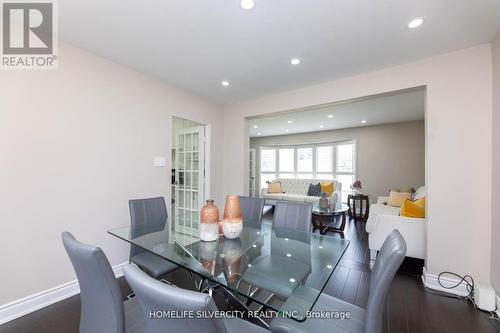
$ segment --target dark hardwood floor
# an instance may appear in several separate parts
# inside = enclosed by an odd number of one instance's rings
[[[464,332],[500,332],[500,322],[489,319],[489,315],[474,308],[471,304],[464,301],[444,297],[433,294],[424,289],[420,277],[423,262],[416,260],[405,260],[392,285],[384,311],[384,331],[389,333]],[[346,226],[345,238],[351,241],[350,245],[323,292],[362,307],[366,306],[368,295],[368,288],[370,276],[368,238],[364,228],[364,223],[350,220]],[[14,332],[19,333],[78,333],[80,306],[79,296],[77,295],[0,326],[0,333]],[[181,287],[188,288],[193,287],[188,274],[184,271],[179,270],[170,275],[166,275],[166,279]],[[131,292],[124,278],[119,278],[119,283],[124,297]],[[270,223],[272,216],[272,209],[264,216],[264,223]],[[335,233],[328,233],[333,237],[341,237]],[[216,304],[221,305],[222,301],[216,299]]]

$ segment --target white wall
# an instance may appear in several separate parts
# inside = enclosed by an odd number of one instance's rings
[[[491,257],[491,264],[492,268],[491,275],[491,281],[496,290],[497,294],[500,295],[500,203],[500,118],[500,35],[498,35],[492,45],[493,53],[493,121],[493,166],[492,170],[493,174],[492,199],[492,221],[491,244],[492,248]]]
[[[427,254],[426,269],[430,274],[436,274],[446,269],[461,274],[471,274],[477,281],[490,281],[491,186],[492,140],[492,68],[491,45],[487,44],[403,65],[305,88],[251,100],[226,107],[224,118],[225,127],[224,166],[225,192],[246,193],[247,158],[248,140],[245,136],[245,117],[260,115],[387,92],[419,86],[427,85],[426,136],[426,172],[428,229],[426,250]]]
[[[412,187],[417,188],[425,184],[425,133],[424,120],[416,121],[333,130],[264,137],[250,138],[250,148],[256,148],[256,179],[257,193],[260,193],[259,156],[259,148],[263,146],[305,144],[312,143],[356,140],[357,152],[357,179],[361,179],[363,186],[363,192],[371,195],[373,200],[382,195],[388,195],[390,188],[406,189]],[[348,184],[344,184],[342,188],[348,188]]]
[[[0,304],[44,290],[75,279],[74,273],[60,240],[61,231],[69,230],[82,241],[102,246],[113,266],[128,260],[128,246],[105,232],[109,229],[129,224],[128,199],[164,195],[168,201],[170,197],[170,167],[155,169],[153,165],[153,156],[171,157],[171,114],[212,125],[212,195],[222,203],[222,150],[217,148],[223,145],[223,115],[220,107],[188,93],[68,45],[60,44],[60,68],[52,71],[1,71],[0,76],[0,203],[0,244],[2,251],[0,282]]]

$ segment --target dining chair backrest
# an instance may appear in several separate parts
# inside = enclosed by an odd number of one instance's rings
[[[93,333],[97,332],[118,333],[125,333],[125,321],[124,310],[121,292],[117,281],[107,258],[103,251],[98,247],[84,244],[76,240],[72,234],[65,231],[62,235],[62,241],[71,261],[77,276],[80,289],[81,308],[80,325],[79,333]]]
[[[370,282],[369,294],[366,311],[365,333],[378,333],[382,332],[382,321],[384,306],[391,284],[406,254],[406,242],[398,230],[393,230],[385,240],[378,255],[375,264],[371,273]]]
[[[196,316],[197,313],[213,313],[217,308],[212,298],[207,294],[187,290],[161,282],[152,278],[135,266],[127,263],[123,268],[126,279],[136,296],[147,319],[148,333],[164,333],[168,324],[168,332],[191,332],[195,333],[202,332],[210,333],[227,332],[223,322],[220,318],[187,318],[172,319],[160,317],[162,312],[167,311],[173,313],[188,313],[184,311],[191,311]]]
[[[239,200],[243,221],[246,226],[254,227],[260,230],[264,205],[264,199],[260,198],[243,196],[239,196]]]
[[[309,203],[305,203],[282,201],[278,201],[275,206],[275,210],[273,218],[273,227],[293,229],[298,231],[311,232],[312,230],[312,225],[311,221],[312,213],[312,205]]]
[[[165,227],[168,216],[166,205],[163,197],[156,197],[154,198],[138,199],[129,201],[129,210],[130,210],[132,237],[139,237],[145,234],[161,230]],[[131,245],[130,252],[130,258],[145,251],[137,246]]]

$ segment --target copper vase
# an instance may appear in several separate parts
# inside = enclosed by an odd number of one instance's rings
[[[223,232],[225,237],[229,239],[233,239],[238,238],[242,231],[243,226],[239,201],[239,197],[236,195],[227,195],[225,205],[223,219]]]
[[[206,205],[203,206],[200,212],[200,223],[218,223],[219,221],[219,212],[218,208],[214,204],[214,200],[210,199],[206,201]]]
[[[224,214],[223,216],[224,220],[229,220],[234,219],[241,218],[241,213],[239,201],[239,197],[236,195],[227,195],[226,198],[224,210]]]
[[[207,241],[209,242],[217,240],[219,236],[219,210],[214,204],[214,200],[207,200],[205,205],[202,208],[200,212],[200,239],[203,241]]]

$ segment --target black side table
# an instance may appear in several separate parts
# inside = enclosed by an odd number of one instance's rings
[[[348,199],[347,203],[349,208],[349,216],[353,218],[357,221],[367,221],[369,214],[369,199],[368,195],[360,194],[356,194],[354,195],[348,195]],[[357,202],[359,205],[359,212],[357,209]]]

